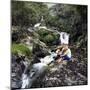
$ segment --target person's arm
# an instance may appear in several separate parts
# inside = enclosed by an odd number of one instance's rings
[[[64,48],[62,48],[62,50],[57,53],[60,55],[62,55]]]
[[[61,57],[67,55],[68,51],[66,50],[63,54],[62,56],[61,54]]]
[[[57,55],[58,54],[60,50],[58,48],[56,51]]]

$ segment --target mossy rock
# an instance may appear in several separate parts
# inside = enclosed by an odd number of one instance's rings
[[[40,29],[36,32],[40,35],[47,35],[51,32],[46,29],[42,29],[44,28]]]
[[[49,34],[45,36],[44,41],[45,42],[48,44],[48,43],[52,43],[53,42],[55,38],[54,39],[53,35]]]
[[[25,45],[23,44],[14,44],[16,43],[12,44],[11,50],[12,54],[18,55],[17,54],[28,56],[26,57],[30,58],[32,54],[32,50]]]
[[[58,33],[50,31],[46,29],[41,29],[36,31],[39,35],[39,37],[38,37],[40,40],[48,45],[53,45],[53,42],[57,41],[58,39],[59,41],[59,37],[60,37]]]

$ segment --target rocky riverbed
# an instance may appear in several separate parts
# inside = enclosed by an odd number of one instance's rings
[[[86,58],[82,57],[77,53],[75,53],[79,55],[77,57],[73,56],[72,59],[72,61],[70,61],[66,64],[60,63],[62,64],[59,64],[55,63],[50,66],[49,65],[47,69],[46,72],[44,72],[42,76],[38,77],[32,85],[31,88],[38,88],[51,87],[55,87],[68,86],[83,85],[87,85],[87,67]],[[21,63],[22,59],[20,62],[14,63],[16,62],[12,63],[12,87],[15,88],[21,88],[22,83],[21,82],[22,73],[23,73],[25,66]],[[14,56],[14,58],[16,61],[17,59]],[[11,59],[13,60],[13,58]]]
[[[36,79],[32,84],[30,88],[37,88],[54,87],[68,86],[83,85],[87,85],[88,81],[87,80],[87,52],[86,48],[76,47],[78,45],[71,45],[70,48],[72,52],[72,60],[68,62],[67,63],[67,64],[62,63],[60,64],[54,63],[53,65],[49,66],[48,67],[46,71],[44,72],[43,73],[43,74],[36,78]],[[27,55],[27,54],[30,55],[29,61],[26,55],[23,59],[23,56],[22,55],[20,56],[21,55],[15,56],[17,55],[12,55],[12,61],[11,65],[12,69],[11,74],[11,85],[12,83],[11,87],[14,88],[21,88],[22,86],[22,76],[26,68],[28,68],[28,71],[30,74],[29,70],[31,69],[30,65],[33,66],[33,64],[38,63],[40,63],[40,59],[46,57],[48,55],[50,55],[49,50],[52,50],[57,47],[57,45],[53,45],[53,41],[55,40],[50,40],[52,41],[52,45],[48,46],[48,38],[46,38],[45,42],[43,42],[42,37],[41,40],[38,38],[35,38],[36,34],[37,33],[33,33],[33,35],[32,36],[28,35],[31,37],[35,37],[31,40],[31,43],[30,41],[29,43],[30,39],[29,37],[28,40],[27,39],[27,38],[23,41],[23,46],[27,45],[24,41],[28,41],[28,42],[28,46],[32,45],[33,46],[32,50],[33,49],[29,54],[29,52],[27,53],[23,53]],[[18,51],[22,50],[21,46],[17,47],[19,48],[15,47],[17,49],[21,49],[16,51]],[[26,50],[22,52],[26,52],[29,50]],[[50,37],[53,36],[52,34]],[[47,33],[46,30],[45,33]],[[47,43],[45,43],[46,42],[47,40]],[[32,61],[31,59],[32,56]],[[36,36],[38,37],[38,35]],[[20,43],[22,43],[21,41]],[[30,54],[31,52],[31,56]]]

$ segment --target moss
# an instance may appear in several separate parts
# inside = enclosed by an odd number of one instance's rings
[[[41,29],[36,32],[41,36],[45,36],[49,34],[50,32],[45,29]]]
[[[25,55],[26,56],[30,58],[32,53],[32,50],[25,45],[23,44],[14,44],[16,43],[12,44],[11,51],[12,53],[16,55],[17,54]]]
[[[53,35],[49,34],[46,36],[45,35],[44,41],[47,43],[51,43],[55,40],[54,39]]]
[[[46,29],[42,29],[35,31],[38,33],[39,37],[38,38],[43,42],[48,45],[52,45],[53,43],[54,42],[58,40],[59,38],[59,34],[49,31]]]

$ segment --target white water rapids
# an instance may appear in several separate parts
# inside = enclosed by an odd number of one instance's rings
[[[30,70],[29,74],[27,74],[23,73],[22,78],[22,84],[21,88],[30,88],[31,87],[33,83],[37,78],[38,77],[47,69],[49,63],[55,60],[52,58],[57,55],[55,54],[57,53],[51,52],[51,55],[49,55],[45,57],[40,59],[41,62],[34,64],[33,65],[31,69]]]

